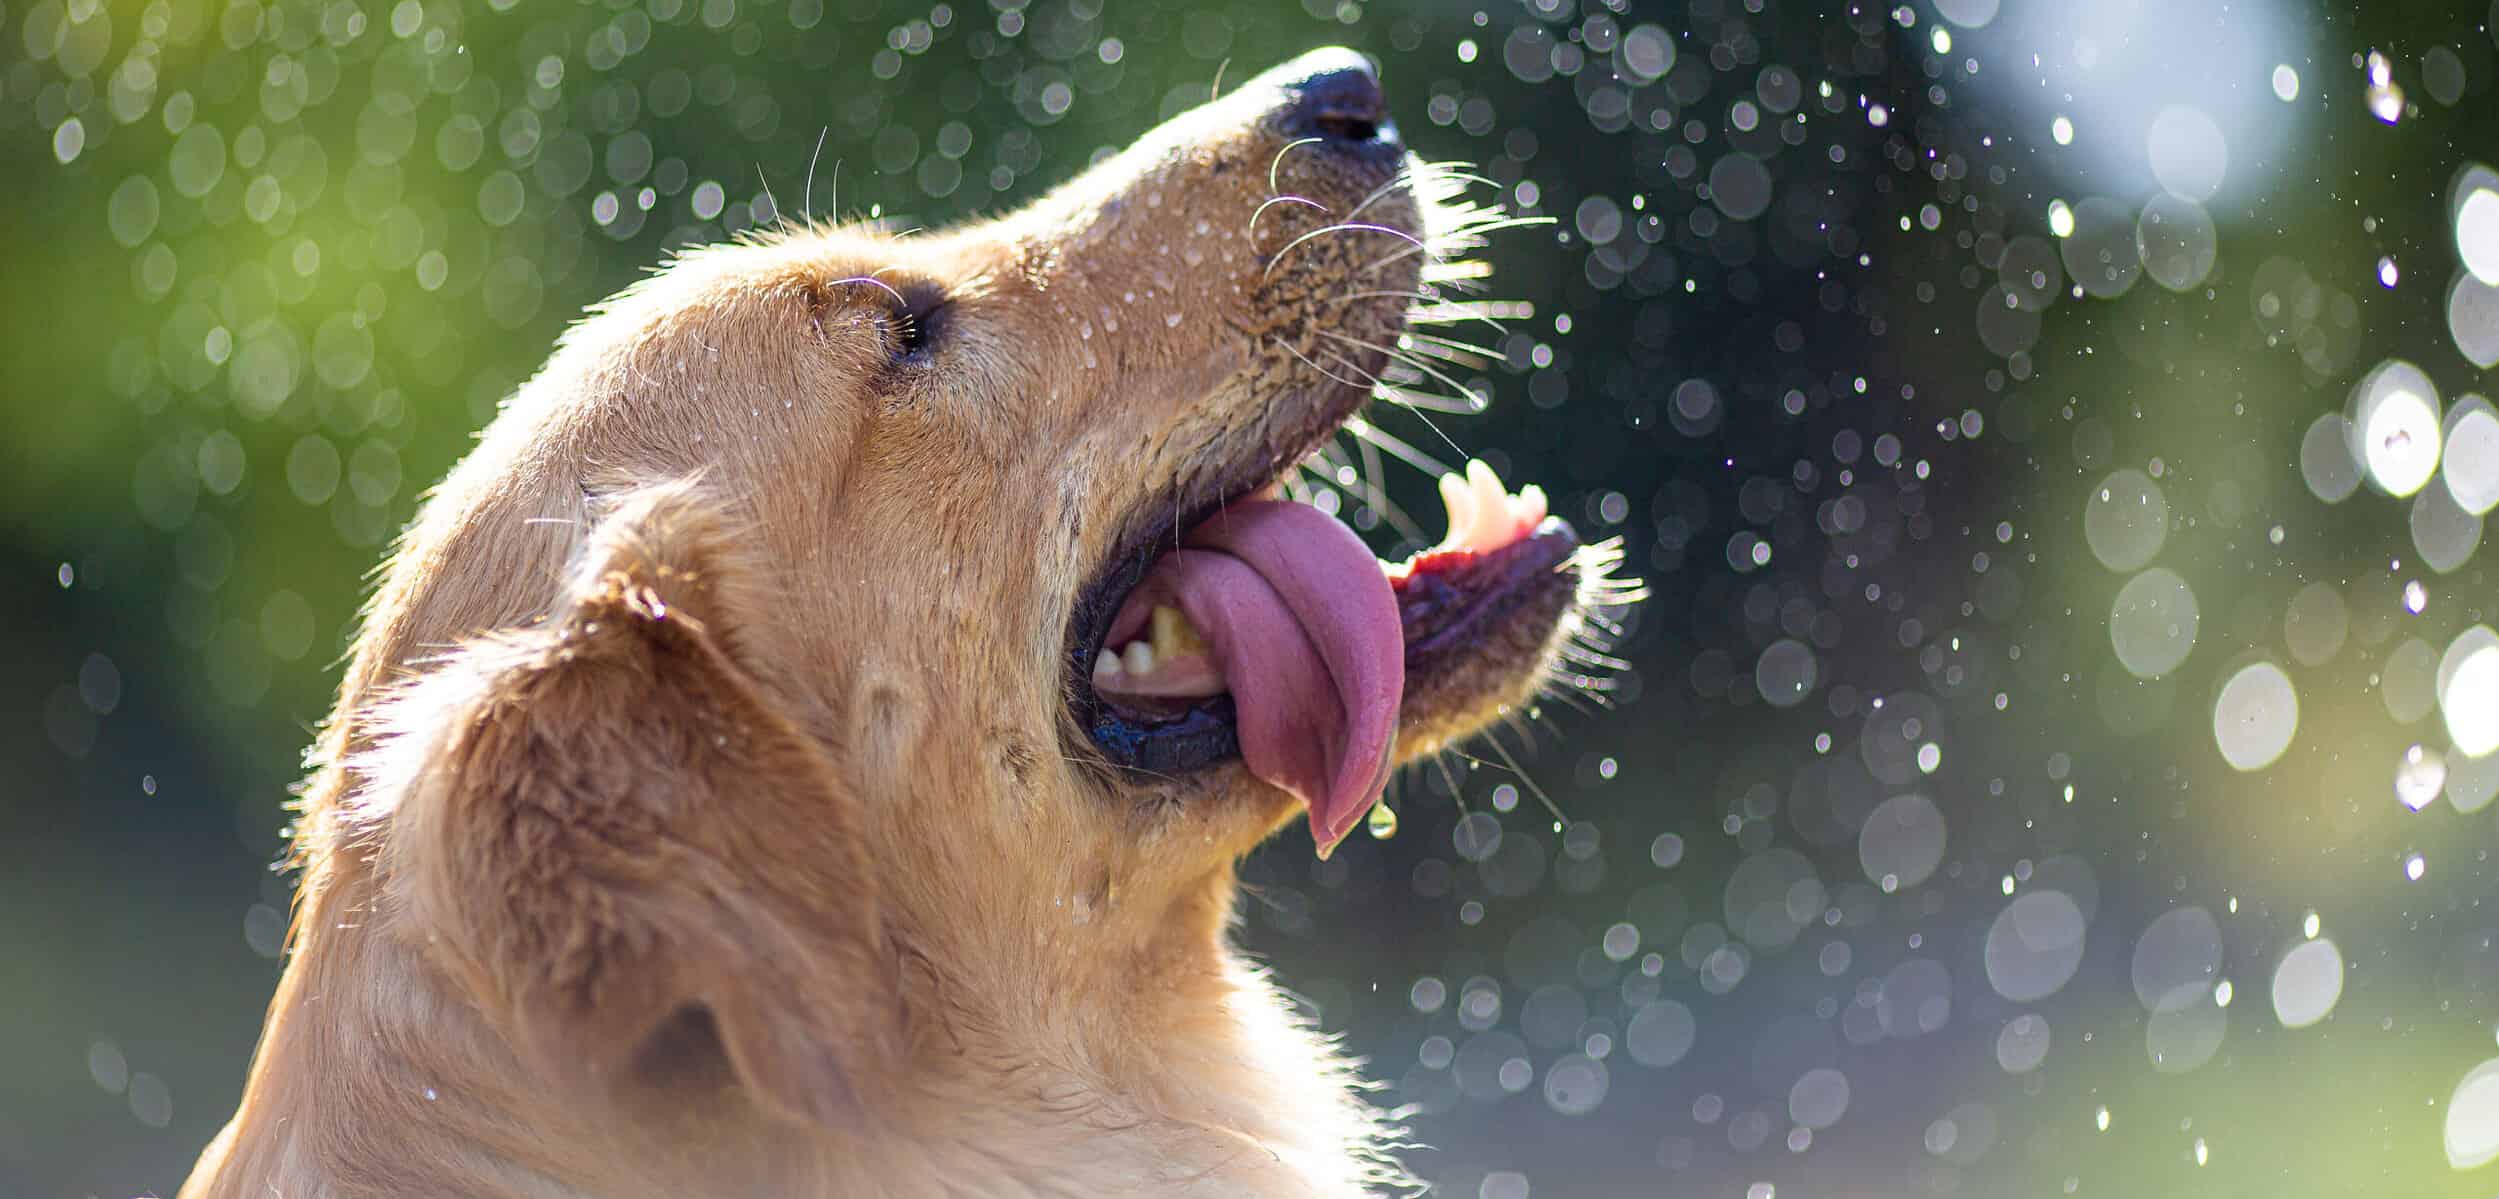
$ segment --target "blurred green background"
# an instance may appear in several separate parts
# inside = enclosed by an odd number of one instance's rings
[[[0,763],[0,1196],[168,1193],[237,1097],[285,926],[281,808],[382,546],[571,318],[678,248],[807,211],[928,226],[1011,207],[1233,78],[1329,42],[1379,56],[1404,135],[1423,156],[1476,164],[1478,195],[1552,222],[1495,238],[1492,295],[1534,308],[1489,341],[1483,416],[1376,412],[1379,431],[1447,461],[1459,446],[1547,489],[1585,533],[1619,537],[1654,598],[1625,614],[1611,702],[1555,701],[1525,731],[1398,782],[1399,831],[1317,863],[1289,838],[1251,860],[1247,939],[1412,1112],[1416,1168],[1451,1195],[2493,1194],[2499,1150],[2499,923],[2489,803],[2499,786],[2499,640],[2481,517],[2499,497],[2499,420],[2484,399],[2499,352],[2499,13],[2490,4],[1924,0],[1891,9],[1778,0],[1208,3],[1107,0],[616,0],[456,5],[448,0],[0,0]],[[1430,477],[1389,455],[1375,482],[1428,512]]]

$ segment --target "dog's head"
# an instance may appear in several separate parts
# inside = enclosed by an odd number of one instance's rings
[[[753,1094],[786,1115],[839,1120],[860,1085],[908,1042],[912,986],[951,987],[1045,1009],[1083,992],[1104,1008],[1067,1019],[1116,1021],[1143,980],[1182,986],[1217,956],[1234,859],[1303,811],[1323,852],[1358,822],[1393,768],[1492,722],[1543,684],[1572,625],[1590,561],[1533,490],[1512,497],[1484,472],[1444,481],[1452,535],[1408,564],[1381,564],[1334,518],[1276,493],[1397,369],[1433,371],[1446,346],[1407,339],[1410,314],[1435,299],[1426,272],[1451,237],[1397,140],[1371,67],[1355,54],[1323,50],[1163,126],[1019,214],[941,234],[809,229],[690,254],[586,319],[448,481],[400,552],[361,647],[338,744],[361,778],[339,827],[376,845],[394,912],[538,1061],[628,1071],[654,1032],[700,1012]],[[385,703],[354,701],[405,669]]]

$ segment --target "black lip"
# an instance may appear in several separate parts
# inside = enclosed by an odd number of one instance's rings
[[[1497,627],[1535,599],[1536,586],[1571,565],[1584,543],[1565,518],[1548,514],[1532,532],[1494,551],[1436,560],[1438,555],[1424,555],[1405,576],[1392,582],[1398,598],[1408,677],[1429,673],[1437,663],[1479,641],[1486,629]]]

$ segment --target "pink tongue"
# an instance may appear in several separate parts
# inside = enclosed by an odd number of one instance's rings
[[[1349,528],[1311,506],[1281,501],[1251,501],[1231,505],[1190,532],[1185,549],[1166,554],[1113,623],[1114,637],[1140,627],[1155,602],[1176,603],[1208,642],[1234,696],[1242,754],[1252,773],[1304,801],[1321,852],[1331,851],[1361,817],[1385,784],[1403,689],[1403,636],[1396,599],[1377,561]]]

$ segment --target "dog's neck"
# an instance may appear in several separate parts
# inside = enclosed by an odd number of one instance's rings
[[[748,1103],[697,1023],[658,1038],[649,1074],[594,1097],[535,1076],[433,958],[395,929],[368,859],[346,852],[308,863],[295,966],[285,978],[227,1151],[265,1159],[227,1177],[274,1179],[285,1192],[507,1195],[950,1195],[1171,1194],[1354,1195],[1383,1180],[1380,1117],[1356,1096],[1349,1065],[1293,1018],[1274,987],[1219,940],[1234,888],[1228,872],[1208,880],[1186,925],[1204,929],[1200,953],[1166,946],[1132,959],[1160,976],[1127,980],[1128,1003],[1106,1024],[1071,1020],[1029,981],[939,976],[908,952],[898,966],[913,1023],[908,1056],[890,1078],[865,1081],[860,1127],[834,1131],[786,1123]]]

